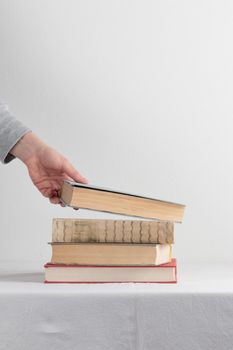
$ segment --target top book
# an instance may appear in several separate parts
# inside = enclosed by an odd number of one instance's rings
[[[65,180],[61,189],[61,199],[63,203],[69,206],[80,208],[126,215],[146,218],[151,219],[164,220],[168,221],[181,222],[183,218],[185,206],[177,203],[151,198],[141,196],[108,189],[100,187],[85,185],[71,181]]]

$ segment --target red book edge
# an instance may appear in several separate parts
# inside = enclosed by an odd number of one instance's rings
[[[80,281],[76,282],[72,281],[73,282],[67,281],[49,281],[45,280],[44,283],[47,284],[110,284],[108,283],[115,284],[133,283],[150,284],[154,283],[159,284],[175,284],[177,283],[177,279],[174,281],[163,281],[165,282],[159,281],[161,282],[155,281],[116,281],[118,282],[114,281],[97,281],[99,282],[87,281],[84,282]]]
[[[116,265],[87,265],[69,264],[59,264],[47,263],[43,266],[46,268],[59,267],[63,267],[82,268],[91,268],[89,267],[96,268],[103,268],[101,267],[108,268],[144,268],[151,267],[156,268],[165,267],[163,268],[170,267],[176,267],[177,263],[176,259],[174,258],[172,258],[171,262],[159,265]]]
[[[81,282],[81,281],[76,282],[72,281],[73,282],[65,281],[49,281],[45,280],[44,283],[47,284],[55,284],[59,283],[66,284],[97,284],[118,283],[149,283],[170,284],[176,284],[177,282],[177,261],[174,257],[169,263],[153,266],[155,265],[141,266],[119,266],[113,265],[115,266],[103,265],[77,265],[55,264],[47,263],[43,266],[46,268],[61,267],[86,268],[91,267],[99,268],[103,267],[108,268],[136,268],[144,268],[151,267],[155,268],[160,267],[166,268],[173,267],[175,268],[175,281],[155,282],[157,281],[133,281],[135,282],[129,281],[120,282],[118,281],[106,281],[102,282],[100,281],[96,282],[90,281]]]

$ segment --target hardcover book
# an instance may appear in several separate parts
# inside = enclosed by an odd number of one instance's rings
[[[128,244],[118,243],[114,244],[110,243],[51,243],[52,249],[52,256],[51,263],[56,264],[67,264],[90,265],[158,265],[170,262],[171,260],[172,246],[169,244]]]
[[[174,223],[172,222],[151,221],[139,220],[110,220],[98,219],[100,220],[92,219],[76,219],[54,218],[52,226],[52,242],[83,243],[151,243],[170,244],[174,243]]]
[[[70,181],[65,181],[62,186],[61,193],[61,199],[64,204],[74,207],[109,212],[119,214],[162,220],[167,221],[174,221],[181,222],[183,218],[185,206],[181,204],[161,200],[153,198],[150,198],[123,192],[110,190],[108,189],[86,185]]]
[[[51,264],[49,263],[45,265],[45,283],[133,283],[177,283],[177,270],[176,259],[171,259],[173,260],[169,263],[158,266],[91,266],[73,265]]]

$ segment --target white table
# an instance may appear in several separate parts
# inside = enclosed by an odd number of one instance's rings
[[[178,265],[178,276],[179,280],[177,285],[147,284],[96,284],[92,285],[56,284],[43,284],[43,266],[36,268],[32,265],[22,266],[5,265],[2,263],[0,269],[0,350],[7,350],[78,350],[179,350],[229,350],[233,349],[233,265],[210,265],[206,264],[194,265]]]

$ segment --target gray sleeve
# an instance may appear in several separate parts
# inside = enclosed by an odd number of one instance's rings
[[[9,113],[7,105],[1,102],[0,103],[0,162],[4,163],[4,164],[8,163],[15,158],[12,154],[8,153],[14,145],[21,139],[21,137],[31,130],[25,126],[19,121]]]

